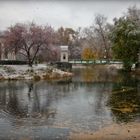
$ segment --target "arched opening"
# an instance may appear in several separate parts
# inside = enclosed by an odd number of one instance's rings
[[[67,59],[66,58],[66,55],[64,53],[63,55],[63,60]]]

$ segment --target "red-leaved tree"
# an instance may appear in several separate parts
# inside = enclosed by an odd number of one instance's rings
[[[43,26],[37,26],[37,25],[33,23],[27,24],[19,24],[19,23],[15,25],[10,27],[5,33],[5,46],[8,51],[14,51],[16,55],[18,53],[23,55],[26,59],[28,62],[29,66],[32,66],[37,56],[37,55],[41,49],[49,49],[49,44],[53,42],[54,30],[49,26],[41,27]]]

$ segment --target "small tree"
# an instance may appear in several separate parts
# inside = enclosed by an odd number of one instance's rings
[[[82,53],[82,59],[86,60],[95,59],[96,55],[95,54],[91,48],[84,48],[83,52]]]
[[[32,23],[30,24],[16,24],[16,25],[9,28],[5,33],[5,44],[8,50],[9,51],[13,51],[16,53],[14,54],[19,53],[21,54],[27,59],[29,66],[33,66],[32,65],[34,62],[40,49],[46,47],[46,49],[52,40],[53,36],[53,30],[52,28],[48,26],[46,27],[38,26]]]

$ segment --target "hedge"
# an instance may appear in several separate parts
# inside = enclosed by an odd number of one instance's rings
[[[28,64],[27,61],[23,61],[15,60],[0,60],[0,65],[24,65]]]

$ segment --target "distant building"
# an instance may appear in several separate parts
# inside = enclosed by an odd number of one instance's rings
[[[8,52],[5,47],[4,45],[4,41],[5,37],[3,33],[0,32],[0,60],[16,60],[16,57],[14,52]]]
[[[60,61],[63,62],[68,62],[68,46],[60,46]]]
[[[1,33],[0,36],[0,60],[4,59],[4,42],[3,44],[4,37]]]

